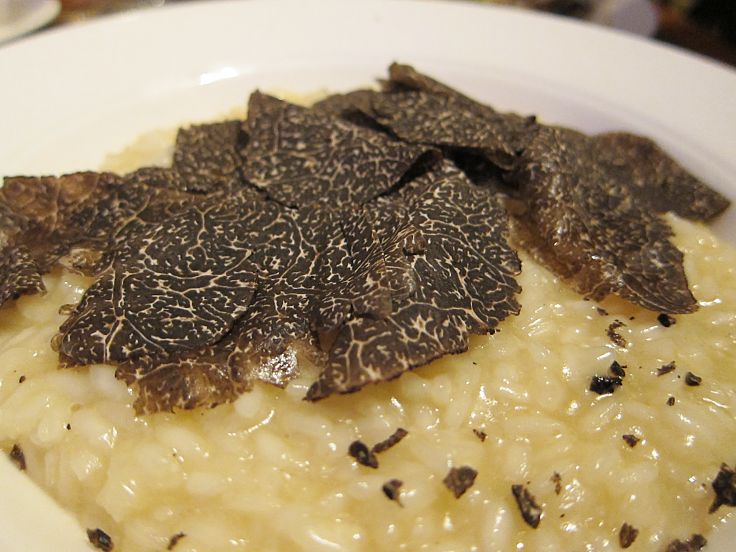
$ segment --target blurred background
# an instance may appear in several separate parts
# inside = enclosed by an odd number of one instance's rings
[[[527,9],[552,12],[557,14],[591,21],[603,25],[650,37],[682,47],[736,67],[736,0],[476,0],[480,2],[511,5]],[[165,5],[184,2],[189,0],[0,0],[0,44],[7,43],[27,34],[127,10],[160,8]]]

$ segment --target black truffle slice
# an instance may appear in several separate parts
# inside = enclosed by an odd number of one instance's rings
[[[116,369],[115,376],[137,391],[137,395],[134,406],[138,414],[202,407],[213,407],[223,403],[234,401],[238,396],[252,388],[254,377],[253,368],[243,360],[242,352],[237,345],[237,332],[234,330],[218,342],[193,351],[183,352],[170,356],[164,361],[157,361],[150,359],[121,363]]]
[[[312,106],[313,110],[325,115],[339,117],[358,111],[366,114],[371,112],[371,105],[373,98],[378,92],[374,90],[366,89],[361,89],[342,94],[335,94],[328,96],[317,102]]]
[[[75,270],[91,276],[96,276],[109,269],[116,260],[123,261],[137,253],[137,239],[167,220],[172,219],[191,207],[203,202],[202,196],[193,196],[173,188],[161,187],[152,173],[156,171],[162,174],[173,175],[168,169],[151,168],[140,170],[120,178],[102,174],[97,199],[91,207],[91,221],[85,237],[79,240],[71,249],[65,263]],[[171,184],[167,175],[166,182]]]
[[[377,123],[372,117],[372,103],[374,95],[381,94],[376,90],[361,89],[343,94],[337,94],[331,95],[316,103],[312,107],[312,111],[331,117],[337,117],[356,125],[382,132],[386,132],[386,129]]]
[[[318,276],[321,288],[317,301],[316,330],[321,333],[333,332],[354,315],[367,315],[383,318],[390,314],[392,306],[389,276],[385,264],[384,253],[372,222],[361,207],[336,210],[322,209],[326,221],[320,225],[325,235],[326,243],[318,258]]]
[[[372,105],[373,116],[378,123],[388,128],[403,141],[418,144],[428,144],[445,148],[470,150],[487,158],[500,168],[509,169],[513,167],[518,153],[523,149],[531,135],[533,122],[517,115],[498,113],[489,107],[459,99],[454,96],[444,96],[418,91],[402,91],[375,96]]]
[[[242,211],[248,208],[255,210],[259,207],[240,205],[234,199],[230,205],[224,205],[218,200],[188,209],[175,218],[167,219],[139,238],[130,257],[117,260],[112,268],[88,289],[74,313],[63,325],[58,343],[60,353],[71,362],[82,365],[105,362],[119,363],[139,359],[146,361],[158,359],[164,360],[177,352],[195,349],[215,342],[222,338],[247,308],[256,287],[257,269],[250,259],[253,247],[242,221]]]
[[[388,68],[389,80],[383,83],[384,89],[388,91],[421,91],[433,94],[462,98],[471,102],[473,101],[454,89],[418,71],[411,65],[394,62]]]
[[[333,206],[364,203],[394,187],[403,176],[429,148],[399,142],[382,133],[359,127],[338,119],[255,92],[250,97],[248,118],[246,124],[249,140],[245,153],[246,157],[243,173],[247,180],[266,191],[270,197],[287,206],[304,206],[317,202],[326,202]]]
[[[0,192],[0,202],[3,206],[0,220],[10,242],[22,245],[28,250],[42,273],[46,273],[75,244],[89,237],[95,217],[94,199],[99,193],[100,178],[114,178],[113,175],[102,175],[95,173],[85,172],[55,177],[6,177]]]
[[[696,310],[697,304],[689,289],[682,262],[683,256],[668,239],[673,235],[670,228],[654,214],[643,208],[618,180],[607,173],[591,151],[589,137],[568,129],[541,127],[522,155],[521,169],[516,176],[528,208],[526,220],[542,246],[554,260],[551,266],[571,281],[578,291],[597,301],[612,293],[650,310],[669,313],[687,313]]]
[[[592,144],[598,160],[621,181],[627,183],[629,191],[640,200],[644,201],[649,209],[659,213],[670,211],[689,219],[704,221],[710,220],[725,210],[730,204],[728,199],[699,180],[687,171],[668,155],[651,139],[629,133],[615,132],[595,136]]]
[[[417,288],[417,277],[410,257],[426,252],[427,242],[420,229],[413,221],[407,205],[392,196],[378,198],[368,206],[366,213],[370,218],[383,253],[387,282],[394,303],[406,299],[414,294]]]
[[[533,117],[522,117],[518,115],[500,113],[486,105],[479,103],[406,65],[393,64],[389,69],[389,80],[384,87],[388,93],[373,96],[371,108],[374,119],[407,142],[429,144],[452,149],[461,149],[479,154],[505,170],[513,167],[517,155],[525,146],[536,130]]]
[[[197,125],[179,129],[176,139],[172,168],[181,180],[181,187],[186,191],[208,193],[218,189],[231,189],[242,184],[241,170],[242,160],[241,151],[247,140],[242,127],[242,121],[232,120],[223,122]]]
[[[16,299],[22,295],[27,295],[45,292],[45,287],[38,266],[29,253],[24,247],[11,245],[6,240],[1,229],[0,231],[0,307],[7,301]]]
[[[260,269],[259,286],[247,311],[236,327],[238,334],[238,347],[257,363],[263,363],[286,352],[293,345],[315,360],[322,354],[313,328],[320,290],[318,265],[321,254],[335,238],[335,220],[329,208],[314,206],[298,211],[289,210],[274,201],[266,201],[262,208],[263,222],[252,226],[254,234],[260,235],[253,261]]]
[[[412,368],[423,365],[445,354],[467,350],[469,333],[480,334],[492,332],[500,321],[520,310],[515,295],[520,289],[514,277],[521,270],[518,258],[506,241],[506,214],[494,196],[473,186],[461,172],[448,161],[402,189],[401,198],[413,225],[418,228],[426,245],[423,253],[408,256],[416,279],[415,292],[405,299],[394,297],[393,312],[386,318],[357,317],[347,322],[338,334],[328,356],[327,367],[308,391],[307,399],[317,400],[336,392],[342,393],[356,391],[368,383],[391,379]],[[380,210],[384,204],[380,201],[368,207]]]
[[[26,248],[42,273],[46,273],[65,256],[67,265],[88,275],[96,275],[109,265],[117,247],[128,243],[148,225],[159,222],[185,206],[191,200],[188,195],[155,182],[150,186],[147,176],[135,174],[123,178],[110,173],[83,172],[56,177],[7,177],[0,192],[0,224],[12,243]],[[167,169],[155,169],[160,172]]]

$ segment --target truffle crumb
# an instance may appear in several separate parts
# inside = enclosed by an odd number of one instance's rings
[[[356,440],[350,444],[348,452],[350,456],[354,458],[359,464],[376,469],[378,468],[378,461],[374,453],[360,440]]]
[[[72,427],[70,423],[67,423],[65,426],[65,427],[67,430],[71,430]]]
[[[398,428],[393,434],[386,439],[376,444],[372,447],[371,452],[376,454],[381,453],[387,450],[400,442],[408,433],[408,431],[402,428]]]
[[[698,386],[702,383],[702,378],[688,371],[685,377],[685,381],[686,385],[691,386]]]
[[[619,533],[619,543],[622,548],[627,548],[631,546],[638,536],[639,530],[625,522],[621,527]]]
[[[474,427],[473,432],[480,441],[483,442],[487,439],[487,435],[483,430],[475,429]]]
[[[26,470],[26,461],[24,453],[21,448],[18,444],[14,444],[9,454],[10,459],[16,466],[19,470],[24,471]]]
[[[556,495],[560,495],[562,488],[561,481],[561,477],[559,473],[555,471],[550,479],[554,484],[554,491]]]
[[[627,325],[619,320],[616,320],[607,327],[606,333],[611,341],[613,343],[619,347],[624,348],[628,346],[627,342],[623,336],[616,332],[616,330]]]
[[[25,375],[21,375],[19,379],[19,384],[21,384],[25,382],[26,381],[26,377]]]
[[[87,535],[90,542],[94,547],[105,552],[111,552],[114,548],[114,544],[111,537],[101,529],[97,528],[95,530],[87,529]]]
[[[619,377],[611,377],[594,375],[591,382],[589,389],[594,392],[600,395],[607,394],[612,394],[615,390],[616,386],[622,386],[622,379]]]
[[[167,547],[167,550],[173,550],[181,539],[185,537],[187,535],[183,532],[179,532],[170,537]]]
[[[640,439],[634,435],[632,434],[626,434],[622,436],[623,440],[631,447],[633,448],[638,443]]]
[[[396,479],[392,479],[383,484],[382,488],[383,492],[387,498],[391,500],[396,502],[399,506],[404,507],[400,500],[400,489],[403,484],[401,480]]]
[[[454,494],[455,498],[459,498],[473,485],[477,475],[477,471],[468,466],[462,466],[458,468],[451,468],[446,476],[443,480],[444,485]]]
[[[667,405],[669,406],[673,406],[675,403],[675,397],[673,396],[669,396],[669,397],[667,400]]]
[[[675,361],[673,361],[669,363],[661,366],[657,371],[657,376],[661,376],[669,373],[675,370],[676,369],[676,365]]]
[[[673,317],[665,313],[661,313],[663,314],[658,315],[657,319],[660,324],[664,327],[667,328],[675,324],[677,320]]]
[[[736,506],[736,471],[723,462],[715,479],[711,484],[715,492],[715,498],[709,509],[709,513],[713,513],[719,509],[721,505],[725,505],[733,507]]]
[[[522,485],[512,485],[512,492],[515,498],[524,520],[527,524],[536,529],[539,525],[542,514],[542,509],[536,502],[534,496]]]
[[[604,316],[608,316],[609,314],[606,310],[600,307],[596,307],[596,309],[599,315]]]
[[[620,378],[624,378],[626,374],[624,370],[628,367],[625,365],[620,365],[615,359],[610,366],[609,369],[611,373]]]
[[[707,540],[701,534],[693,534],[687,541],[683,541],[676,539],[669,543],[664,552],[694,552],[702,549],[707,544]]]

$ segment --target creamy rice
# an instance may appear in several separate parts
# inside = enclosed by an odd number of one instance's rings
[[[474,337],[468,353],[442,359],[391,382],[313,404],[302,400],[313,372],[290,384],[286,391],[260,384],[233,403],[212,409],[137,417],[132,407],[134,397],[108,366],[61,371],[48,344],[64,318],[57,313],[59,305],[77,302],[90,280],[60,269],[44,278],[49,292],[45,297],[24,297],[0,310],[0,447],[7,452],[17,442],[25,452],[29,475],[87,528],[100,527],[112,536],[118,551],[164,550],[175,533],[185,533],[174,549],[181,552],[228,550],[619,550],[618,530],[625,521],[641,531],[631,550],[660,550],[671,540],[709,531],[733,515],[724,507],[715,514],[706,513],[714,495],[710,485],[722,462],[734,463],[736,451],[736,250],[716,239],[707,228],[669,216],[700,309],[665,329],[653,314],[613,298],[601,304],[587,302],[522,253],[522,314],[503,322],[497,335]],[[400,426],[410,431],[407,438],[380,456],[377,471],[357,464],[347,454],[349,444],[358,437],[370,445],[385,438]],[[110,161],[109,168],[128,170],[131,155],[141,164],[162,159],[160,142],[174,136],[163,132]],[[509,488],[516,483],[526,484],[545,512],[538,530],[525,525]],[[613,359],[628,367],[624,383],[613,395],[598,396],[587,389],[594,374],[606,375]],[[479,472],[474,486],[458,500],[441,483],[450,466],[470,465]],[[402,479],[401,508],[381,492],[383,482]],[[605,333],[614,319],[626,323],[618,331],[629,344],[618,348]],[[685,386],[687,370],[703,378],[700,387]],[[657,368],[674,360],[678,369],[658,377]],[[641,439],[633,449],[621,437],[632,433]],[[556,471],[561,477],[562,490],[558,496],[551,478]],[[488,438],[481,442],[472,429],[484,431]]]

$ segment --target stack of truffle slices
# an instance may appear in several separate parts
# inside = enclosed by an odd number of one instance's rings
[[[41,276],[58,264],[96,278],[78,305],[62,308],[67,317],[53,343],[63,367],[108,363],[116,365],[116,376],[138,391],[136,410],[146,412],[212,406],[235,399],[258,379],[282,386],[298,373],[298,359],[308,359],[322,370],[306,396],[310,401],[363,388],[367,383],[388,380],[441,356],[467,350],[469,335],[491,333],[505,317],[518,313],[520,259],[507,240],[512,227],[515,240],[584,295],[597,300],[611,293],[656,312],[687,313],[697,308],[683,270],[681,253],[670,243],[671,229],[657,214],[668,211],[696,220],[709,220],[728,207],[728,200],[692,177],[649,139],[622,133],[588,136],[569,129],[540,125],[534,118],[500,113],[404,65],[393,64],[381,91],[365,90],[329,97],[308,109],[256,92],[250,96],[247,120],[201,125],[179,130],[172,168],[144,168],[127,175],[87,172],[55,177],[6,177],[0,196],[0,303],[44,290]]]

